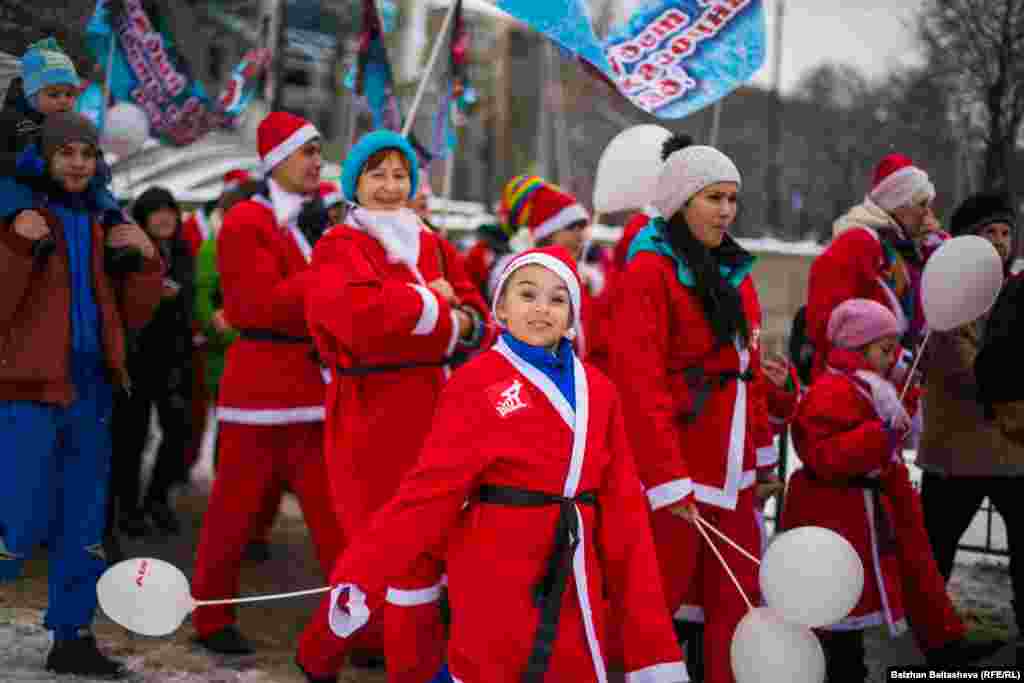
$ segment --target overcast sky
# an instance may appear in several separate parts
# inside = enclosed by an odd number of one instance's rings
[[[870,77],[883,77],[896,64],[912,64],[920,60],[910,27],[923,0],[785,0],[785,16],[783,25],[782,88],[790,90],[805,72],[824,62],[848,63],[856,66]],[[764,65],[754,82],[769,87],[773,81],[774,49],[774,26],[778,0],[763,0],[767,20],[768,54]],[[622,0],[625,11],[640,4],[644,0]]]

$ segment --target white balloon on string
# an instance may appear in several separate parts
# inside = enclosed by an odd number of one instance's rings
[[[142,147],[149,137],[150,129],[149,121],[145,111],[137,105],[127,102],[121,102],[108,110],[101,136],[100,144],[104,151],[123,157],[132,155]]]
[[[788,622],[780,614],[769,608],[760,607],[749,610],[736,627],[730,646],[730,658],[736,683],[784,682],[789,683],[822,683],[825,679],[825,658],[820,642],[811,630],[804,626]]]

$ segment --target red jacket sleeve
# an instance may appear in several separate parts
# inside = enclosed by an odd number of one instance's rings
[[[312,281],[312,272],[308,269],[290,276],[282,272],[279,256],[272,250],[260,228],[260,223],[265,220],[263,208],[249,201],[237,205],[228,212],[218,236],[217,263],[223,292],[225,316],[236,329],[268,329],[296,336],[307,336],[308,330],[305,320],[305,295]]]
[[[337,563],[330,581],[336,586],[332,595],[331,628],[339,637],[347,637],[363,626],[367,619],[358,617],[358,611],[338,602],[345,590],[349,589],[348,602],[363,600],[371,610],[383,603],[388,585],[405,574],[421,555],[442,546],[460,514],[476,480],[489,463],[489,454],[496,450],[487,444],[488,424],[483,408],[488,405],[482,396],[476,396],[461,385],[457,372],[442,391],[433,427],[425,442],[416,465],[406,474],[390,502],[374,515],[367,529],[356,537]]]
[[[313,256],[313,270],[316,280],[307,300],[307,316],[316,337],[331,340],[322,352],[328,355],[334,350],[341,350],[358,359],[372,358],[377,362],[424,362],[439,361],[451,354],[458,334],[452,308],[446,300],[427,287],[398,280],[381,278],[353,240],[346,238],[343,232],[328,234],[317,243]]]
[[[609,429],[609,451],[613,456],[600,491],[598,508],[599,520],[598,550],[604,566],[605,581],[612,612],[618,622],[614,629],[619,638],[612,640],[611,658],[627,674],[638,673],[659,665],[664,668],[677,665],[678,680],[685,680],[682,655],[676,640],[668,612],[663,608],[666,604],[650,525],[647,501],[636,469],[619,402],[616,397]]]
[[[142,271],[115,278],[113,284],[120,314],[125,327],[131,329],[140,329],[148,323],[162,300],[163,288],[162,282],[165,266],[157,250],[154,258],[145,260]]]
[[[853,402],[863,400],[859,395],[833,381],[815,384],[801,403],[795,419],[800,458],[817,475],[826,479],[839,479],[863,475],[882,467],[888,462],[892,453],[892,445],[889,434],[879,419],[862,420],[856,417],[848,406]]]
[[[807,315],[807,333],[819,356],[827,356],[829,345],[827,339],[827,325],[832,312],[840,303],[852,298],[870,296],[882,262],[882,249],[880,243],[865,229],[853,228],[842,234],[813,262],[809,273]]]
[[[30,277],[35,263],[32,255],[33,241],[25,238],[13,231],[10,222],[0,225],[0,270],[3,274],[3,286],[0,290],[0,326],[6,327],[10,322],[28,287]]]
[[[670,392],[668,375],[669,323],[670,314],[667,284],[656,266],[640,255],[618,281],[615,333],[611,343],[611,371],[622,398],[626,426],[631,437],[638,471],[653,509],[678,503],[692,495],[693,486],[676,423],[681,405],[693,402],[682,382]]]
[[[477,286],[467,271],[467,261],[447,239],[438,238],[447,264],[446,275],[449,282],[463,305],[470,307],[478,313],[486,327],[484,335],[477,347],[481,349],[487,349],[493,344],[497,335],[497,329],[491,318],[489,307]]]

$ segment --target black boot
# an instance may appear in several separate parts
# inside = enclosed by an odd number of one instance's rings
[[[953,667],[973,664],[990,656],[1007,644],[1003,640],[977,640],[961,638],[945,645],[925,652],[926,663],[932,667]]]
[[[247,655],[255,652],[252,646],[233,623],[205,637],[198,636],[195,641],[212,652],[227,655]]]
[[[124,678],[129,672],[123,664],[107,657],[98,650],[95,638],[88,630],[82,630],[78,638],[63,640],[55,640],[46,660],[45,669],[58,674],[69,674],[85,677],[115,680]]]
[[[335,675],[320,677],[315,676],[306,671],[299,662],[297,656],[294,662],[295,664],[305,677],[308,683],[337,683],[337,675]]]

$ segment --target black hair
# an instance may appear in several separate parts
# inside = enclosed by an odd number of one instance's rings
[[[179,226],[181,221],[181,210],[179,204],[168,189],[157,186],[146,190],[136,199],[132,207],[132,216],[137,225],[145,229],[147,220],[152,213],[162,209],[171,209],[177,214]]]
[[[740,294],[720,273],[719,265],[735,265],[750,256],[728,235],[719,247],[710,249],[696,239],[685,219],[683,211],[678,211],[667,223],[666,239],[677,257],[687,264],[694,277],[694,290],[699,300],[705,316],[719,345],[731,344],[738,336],[745,347],[750,340],[750,331]]]

